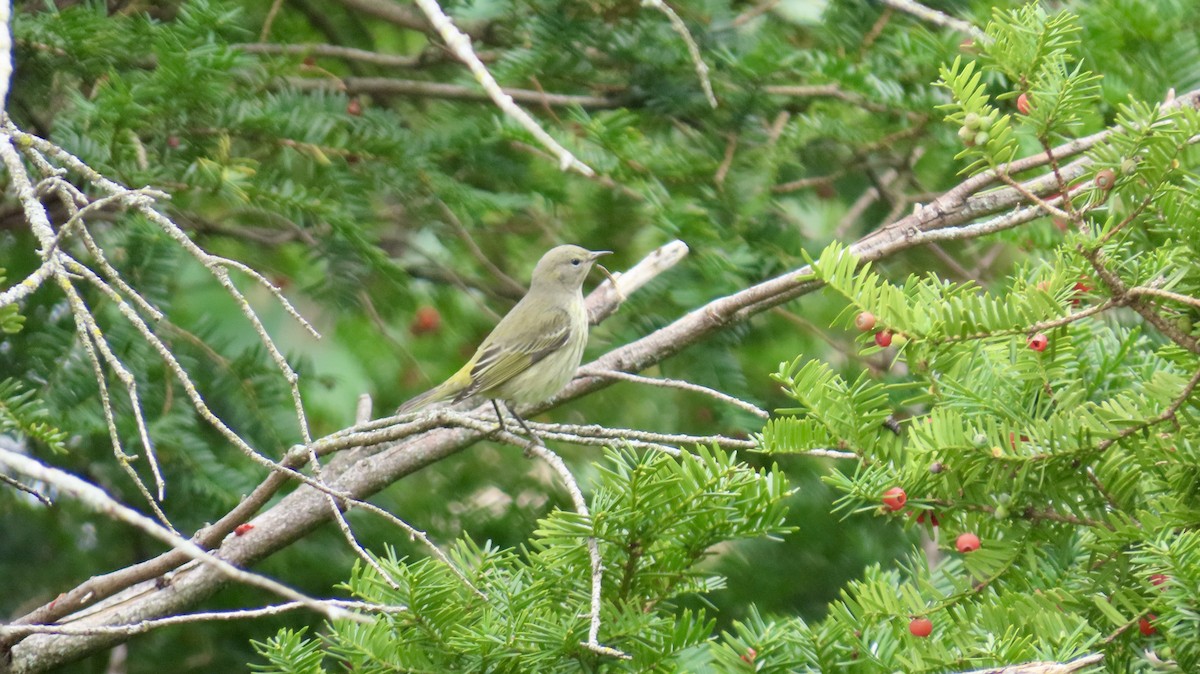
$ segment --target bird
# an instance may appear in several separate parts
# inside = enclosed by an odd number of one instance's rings
[[[588,318],[582,292],[583,283],[598,258],[612,251],[593,251],[570,244],[552,248],[542,256],[532,272],[529,290],[501,320],[462,367],[442,383],[408,400],[397,411],[401,414],[418,411],[427,406],[442,402],[457,403],[474,396],[482,396],[491,400],[502,430],[505,424],[496,401],[504,402],[510,413],[533,439],[537,437],[516,413],[511,405],[541,403],[555,396],[574,375],[581,361],[588,334]]]

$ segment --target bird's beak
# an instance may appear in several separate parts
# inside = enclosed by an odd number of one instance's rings
[[[612,285],[618,296],[618,303],[624,302],[624,298],[621,294],[620,288],[617,284],[617,280],[611,272],[607,268],[600,264],[595,264],[595,267],[601,271],[602,273]],[[612,254],[612,251],[592,251],[590,258],[593,262],[598,258],[603,256]]]

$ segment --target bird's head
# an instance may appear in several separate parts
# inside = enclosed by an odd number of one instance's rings
[[[545,253],[533,271],[531,283],[531,288],[576,291],[581,288],[596,259],[612,251],[591,251],[576,245],[560,245]]]

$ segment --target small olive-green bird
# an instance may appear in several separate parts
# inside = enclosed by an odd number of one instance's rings
[[[443,383],[411,399],[399,408],[400,413],[410,412],[438,402],[458,403],[472,396],[480,396],[507,403],[530,404],[543,402],[557,394],[574,375],[580,363],[588,335],[588,318],[581,288],[596,259],[611,251],[591,251],[575,245],[561,245],[546,252],[533,270],[529,291],[497,325],[466,364]]]

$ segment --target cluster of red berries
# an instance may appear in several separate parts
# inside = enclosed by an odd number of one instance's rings
[[[904,489],[898,486],[890,488],[884,492],[881,500],[884,507],[894,512],[903,509],[907,502],[907,495]],[[919,638],[925,638],[931,636],[933,629],[933,623],[929,618],[921,616],[912,618],[909,627],[910,633]],[[962,533],[957,539],[955,546],[958,551],[965,554],[980,549],[981,541],[977,535],[970,532]],[[937,524],[936,516],[931,514],[931,521]],[[924,512],[918,520],[922,521],[924,517]]]
[[[862,332],[868,332],[874,329],[877,323],[876,317],[870,312],[865,311],[859,313],[855,319],[855,327]],[[1045,351],[1049,343],[1048,337],[1043,333],[1039,332],[1029,338],[1027,344],[1030,349],[1039,352]],[[892,344],[894,333],[888,329],[884,329],[875,333],[874,340],[877,346],[885,348]],[[1081,283],[1076,283],[1076,290],[1083,292],[1090,288]]]
[[[855,319],[855,325],[857,329],[863,332],[868,332],[873,331],[877,324],[877,320],[874,314],[867,311],[863,311],[858,314]],[[888,329],[884,329],[875,333],[874,338],[876,345],[882,348],[886,348],[892,344],[894,333]]]
[[[896,486],[885,491],[881,499],[883,506],[887,509],[894,512],[902,510],[907,502],[907,494],[903,488]],[[979,537],[975,534],[967,532],[960,535],[956,541],[956,549],[962,553],[968,553],[980,548],[981,544]],[[936,516],[931,513],[930,520],[936,527],[939,523]],[[918,517],[918,522],[923,522],[925,518],[925,512]]]

